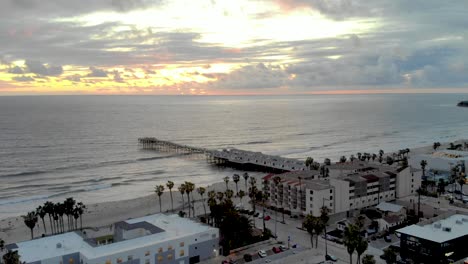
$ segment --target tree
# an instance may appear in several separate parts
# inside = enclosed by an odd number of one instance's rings
[[[362,264],[376,264],[376,262],[373,255],[367,255],[369,254],[365,255],[362,259]]]
[[[366,251],[368,247],[368,243],[367,240],[362,238],[363,237],[359,235],[357,241],[356,246],[356,250],[358,257],[357,259],[357,263],[360,264],[361,263],[360,258],[361,260],[361,255]]]
[[[44,231],[45,234],[47,234],[47,231],[45,222],[44,218],[46,214],[47,214],[45,209],[41,206],[38,206],[36,210],[36,215],[38,215],[41,219],[43,223]]]
[[[396,253],[393,249],[389,247],[389,248],[384,249],[384,253],[383,255],[385,260],[387,264],[392,264],[396,263],[397,258],[397,254]]]
[[[3,251],[5,248],[5,243],[3,239],[0,239],[0,252],[4,252]]]
[[[423,172],[422,177],[425,177],[425,169],[427,165],[427,161],[425,160],[421,160],[420,164],[422,171]]]
[[[242,203],[242,198],[246,195],[244,191],[242,190],[240,190],[238,194],[240,201],[241,205]]]
[[[314,162],[314,159],[311,157],[307,157],[305,162],[305,166],[309,168],[310,169]]]
[[[224,181],[226,185],[226,190],[230,189],[228,187],[228,185],[230,178],[227,176],[223,178]]]
[[[384,153],[384,151],[383,150],[379,150],[379,156],[382,157],[383,157]]]
[[[341,155],[340,160],[341,163],[345,163],[347,160],[346,156],[342,156]]]
[[[53,203],[49,201],[48,201],[44,204],[43,208],[48,215],[49,217],[49,221],[51,229],[51,233],[54,233],[52,217],[53,213]]]
[[[392,157],[388,156],[386,158],[386,162],[388,165],[392,165],[394,163],[394,159]]]
[[[162,212],[162,210],[161,197],[164,192],[164,185],[159,185],[155,187],[155,192],[157,195],[159,199],[159,202],[160,212]]]
[[[185,184],[181,184],[178,188],[179,191],[181,195],[182,199],[182,204],[183,206],[182,209],[183,207],[182,211],[185,211],[185,207],[184,196],[186,189],[186,188]]]
[[[356,248],[359,234],[359,229],[356,225],[352,224],[349,224],[345,229],[343,238],[343,242],[347,249],[347,251],[350,256],[350,264],[352,264],[352,255]]]
[[[204,195],[206,191],[206,188],[202,187],[198,187],[197,190],[197,191],[201,197],[202,198],[202,202],[204,210],[205,215],[206,217],[207,212],[206,214],[206,209],[204,201]]]
[[[31,239],[33,239],[34,238],[33,233],[33,229],[34,229],[36,224],[38,220],[37,216],[35,212],[28,212],[27,215],[22,216],[24,220],[25,225],[30,229],[31,233]]]
[[[237,174],[233,174],[233,180],[236,186],[236,195],[238,195],[238,183],[240,180],[240,176]]]
[[[324,160],[324,164],[329,166],[330,164],[331,166],[331,160],[329,158],[325,158]]]
[[[225,197],[228,202],[229,200],[231,204],[232,202],[232,197],[234,196],[234,192],[231,190],[229,189],[225,191]]]
[[[193,183],[189,182],[186,181],[185,184],[186,188],[185,192],[186,191],[188,201],[189,213],[189,218],[191,214],[190,211],[191,207],[190,202],[190,195],[195,189],[195,185]],[[193,214],[193,218],[195,216],[194,213],[194,207],[192,207]]]
[[[374,152],[372,155],[372,160],[375,161],[375,160],[377,157],[377,156]]]
[[[245,181],[245,192],[247,192],[248,191],[247,182],[249,178],[249,175],[246,171],[243,175],[243,177]]]
[[[9,250],[3,257],[3,260],[4,264],[20,264],[20,257],[17,251],[13,251]]]
[[[321,214],[320,215],[320,220],[323,226],[323,230],[325,234],[325,248],[326,254],[328,254],[327,245],[327,232],[326,230],[327,224],[329,220],[329,211],[328,207],[327,207],[323,205],[320,210]],[[325,201],[324,199],[323,202]]]
[[[350,156],[350,161],[353,163],[355,159],[355,157],[352,153]]]
[[[172,188],[174,187],[174,182],[170,181],[169,180],[166,184],[166,185],[170,192],[171,204],[171,211],[174,211],[173,202]]]
[[[85,208],[86,210],[86,206],[81,202],[80,201],[77,205],[77,212],[79,216],[80,220],[80,230],[82,230],[82,216],[84,213]]]
[[[439,194],[440,195],[444,193],[445,191],[445,183],[443,179],[439,179],[438,183],[437,190]]]
[[[303,227],[306,229],[310,236],[311,246],[313,249],[313,239],[315,232],[316,228],[315,227],[318,221],[317,222],[317,218],[310,214],[308,214],[305,218],[303,223]]]
[[[257,187],[255,186],[253,186],[249,188],[249,197],[252,204],[252,207],[255,215],[256,209],[256,195],[258,191]]]
[[[358,152],[357,155],[358,160],[361,160],[362,154],[363,153]]]

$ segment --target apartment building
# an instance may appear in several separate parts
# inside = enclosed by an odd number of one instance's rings
[[[305,215],[310,213],[316,216],[320,215],[320,208],[325,205],[332,214],[374,206],[384,201],[388,201],[414,194],[421,183],[420,173],[408,167],[404,168],[378,164],[372,164],[365,162],[336,163],[328,167],[330,177],[323,178],[318,171],[299,171],[289,172],[277,175],[269,175],[264,178],[266,183],[265,188],[270,197],[270,206],[283,210],[287,213]],[[273,178],[277,176],[282,180],[276,185]]]
[[[182,218],[177,215],[156,214],[135,219],[131,219],[114,224],[113,234],[103,234],[99,237],[86,237],[79,232],[71,232],[8,245],[8,249],[18,251],[21,261],[30,264],[154,264],[158,263],[171,264],[197,263],[210,258],[218,254],[219,230],[210,226],[195,222],[186,218]]]

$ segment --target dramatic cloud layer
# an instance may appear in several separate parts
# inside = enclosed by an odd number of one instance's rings
[[[128,0],[91,0],[75,1],[5,0],[0,9],[0,94],[55,93],[136,93],[167,94],[243,94],[302,93],[341,90],[390,90],[423,91],[427,89],[442,91],[449,88],[464,92],[468,85],[468,15],[468,6],[464,0],[445,2],[437,0],[373,0],[243,0],[235,1],[203,0],[198,1]]]

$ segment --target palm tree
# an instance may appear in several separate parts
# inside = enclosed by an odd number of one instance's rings
[[[384,151],[383,150],[379,150],[379,155],[381,158],[384,154]]]
[[[162,212],[162,210],[161,197],[164,192],[164,185],[159,185],[155,187],[155,192],[157,195],[159,199],[160,212]]]
[[[362,259],[362,264],[376,264],[376,262],[373,255],[367,255],[369,254],[365,255]]]
[[[340,159],[340,163],[345,163],[347,160],[346,156],[341,156]]]
[[[181,195],[182,199],[182,203],[183,207],[182,211],[185,211],[185,207],[184,196],[186,189],[186,188],[185,184],[181,184],[178,188],[179,191]]]
[[[238,183],[240,180],[240,176],[237,174],[233,174],[233,180],[236,186],[236,195],[238,195]]]
[[[65,231],[64,226],[63,220],[63,216],[65,212],[65,209],[63,204],[61,203],[57,203],[54,207],[55,210],[58,217],[59,225],[59,230],[60,232],[64,232]]]
[[[314,159],[311,157],[307,157],[305,162],[305,166],[309,168],[310,169],[314,162]]]
[[[217,200],[218,199],[220,203],[222,202],[224,197],[224,193],[222,192],[217,192],[216,195]]]
[[[362,154],[363,153],[358,152],[357,155],[358,160],[361,160]]]
[[[317,218],[316,216],[315,220],[316,222],[314,228],[316,236],[316,249],[318,245],[318,238],[322,232],[324,232],[325,229],[325,225],[318,216]]]
[[[234,195],[234,192],[231,190],[229,189],[225,191],[225,195],[226,199],[227,200],[232,202],[232,200],[231,200]]]
[[[238,194],[239,200],[240,198],[240,202],[242,205],[242,198],[247,194],[242,190],[240,190]]]
[[[205,215],[206,217],[207,212],[206,214],[206,209],[204,201],[204,193],[206,192],[206,188],[202,187],[198,187],[197,190],[197,191],[201,197],[202,198],[202,202],[204,210]]]
[[[350,160],[352,164],[353,163],[355,159],[355,157],[352,153],[350,156]]]
[[[228,190],[228,186],[229,180],[230,178],[227,176],[223,178],[224,181],[226,185],[226,190]]]
[[[375,161],[375,160],[377,157],[377,156],[374,152],[372,155],[372,160]]]
[[[357,241],[359,234],[359,230],[357,226],[353,224],[350,224],[345,228],[343,240],[344,245],[347,247],[347,252],[349,253],[350,257],[350,264],[352,264],[352,255],[355,250],[357,245]]]
[[[423,174],[422,176],[425,177],[425,169],[427,165],[427,161],[425,160],[421,160],[420,164]]]
[[[33,239],[34,238],[33,233],[33,229],[35,228],[37,221],[38,223],[38,218],[35,212],[28,212],[27,215],[22,216],[24,220],[25,225],[30,229],[31,233],[31,239]]]
[[[361,263],[360,258],[361,260],[361,255],[366,251],[368,247],[368,243],[366,239],[364,239],[359,235],[356,245],[356,251],[358,256],[357,261],[358,264],[359,264]]]
[[[245,181],[245,192],[249,191],[248,190],[247,185],[247,180],[249,179],[249,175],[246,171],[243,175],[243,177]]]
[[[49,221],[51,229],[51,233],[54,233],[52,217],[53,211],[53,203],[49,201],[48,201],[44,204],[43,208],[48,215],[49,217]]]
[[[190,195],[195,189],[195,185],[193,183],[189,182],[185,182],[187,198],[188,199],[189,211],[189,218],[191,214],[190,213]],[[194,207],[193,210],[191,211],[194,211]],[[193,216],[194,218],[194,215]]]
[[[310,235],[311,246],[313,249],[313,241],[314,233],[316,229],[315,227],[317,223],[317,218],[310,214],[308,214],[305,218],[303,223],[303,227],[305,228]]]
[[[5,249],[5,243],[3,239],[0,239],[0,253],[4,251],[3,250]]]
[[[326,229],[327,225],[328,222],[330,217],[329,216],[329,211],[328,207],[327,207],[323,205],[320,210],[321,213],[320,218],[321,222],[323,226],[323,230],[325,234],[325,254],[328,254],[327,243],[327,233]],[[325,201],[324,199],[323,202]]]
[[[14,251],[10,250],[3,256],[3,263],[6,264],[21,264],[20,259],[20,255],[19,257],[18,251]]]
[[[41,206],[37,207],[36,211],[36,215],[38,215],[41,219],[43,223],[44,231],[45,234],[47,234],[46,226],[44,218],[47,213],[46,213],[45,209]]]
[[[249,188],[249,197],[252,204],[253,210],[255,215],[256,209],[256,205],[255,207],[256,203],[256,195],[258,191],[256,186],[253,186]],[[251,179],[253,179],[252,177]]]
[[[86,206],[81,202],[80,201],[77,205],[77,211],[79,215],[80,221],[80,230],[82,230],[83,229],[82,224],[82,216],[84,213],[85,208],[86,210]]]
[[[170,181],[169,180],[166,184],[166,185],[170,192],[171,204],[171,211],[174,211],[173,202],[172,189],[174,186],[174,182]]]

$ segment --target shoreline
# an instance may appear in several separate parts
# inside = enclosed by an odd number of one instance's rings
[[[123,221],[128,219],[141,217],[152,214],[160,213],[158,195],[154,194],[132,199],[89,204],[85,204],[86,208],[83,218],[83,229],[87,230],[96,228],[109,227],[116,222]],[[30,230],[25,225],[21,216],[16,216],[5,218],[0,220],[0,236],[7,244],[30,240]],[[195,190],[191,194],[191,199],[195,199],[195,214],[200,215],[204,214],[204,203],[208,214],[209,208],[206,203],[208,198],[207,193],[211,190],[220,191],[224,192],[226,188],[225,182],[217,182],[206,186],[205,185],[195,186]],[[175,185],[172,192],[174,203],[174,211],[171,212],[171,203],[170,192],[165,190],[161,197],[162,213],[171,213],[177,214],[183,208],[181,195],[177,188],[179,185]],[[39,218],[34,231],[34,238],[40,237],[44,232],[42,220]],[[205,187],[204,201],[202,203],[201,198],[196,189],[200,186]],[[245,190],[245,182],[242,177],[238,184],[239,190]],[[236,186],[230,177],[229,188],[235,192]],[[247,206],[249,199],[248,195],[242,198],[242,203]],[[257,179],[257,187],[261,186],[260,176],[250,176]],[[185,211],[187,214],[187,195],[184,195]],[[49,232],[49,225],[48,216],[45,216],[46,227]],[[239,198],[233,197],[234,204],[240,203]]]

